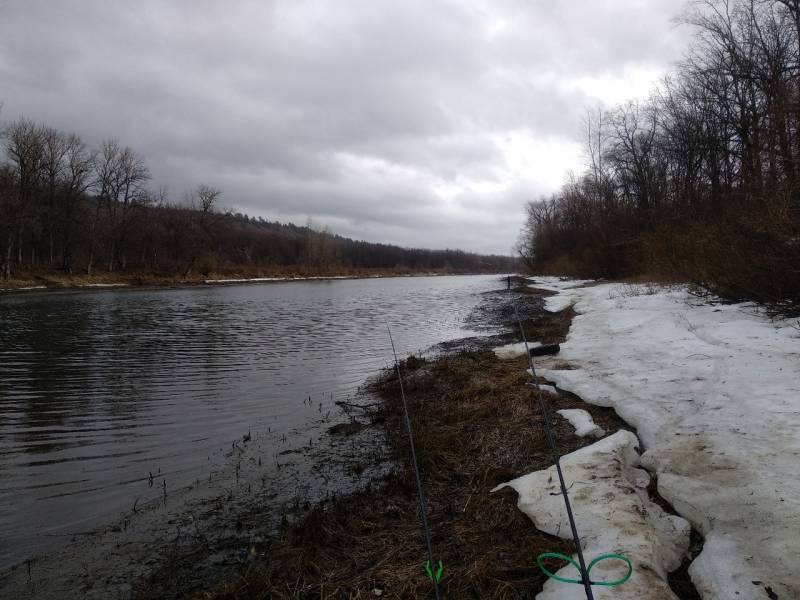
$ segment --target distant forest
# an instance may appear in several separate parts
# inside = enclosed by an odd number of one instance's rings
[[[585,173],[568,181],[557,194],[529,204],[527,223],[520,238],[519,251],[533,271],[596,277],[624,277],[644,274],[687,279],[724,296],[768,303],[780,311],[799,312],[800,304],[800,0],[709,0],[693,3],[682,19],[696,30],[695,41],[679,65],[647,102],[631,102],[609,111],[599,111],[587,118],[586,145],[589,166]]]
[[[124,276],[134,274],[171,278],[189,278],[214,274],[271,275],[320,275],[433,271],[450,273],[507,272],[517,269],[517,260],[508,256],[484,256],[457,250],[423,250],[352,240],[328,232],[219,210],[220,190],[201,184],[179,202],[170,202],[164,189],[153,191],[144,157],[114,140],[104,141],[98,149],[91,149],[80,137],[22,118],[4,127],[5,159],[0,166],[0,274],[4,279],[48,273]]]

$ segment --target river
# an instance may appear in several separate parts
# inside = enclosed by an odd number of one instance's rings
[[[422,351],[439,342],[475,334],[464,322],[484,291],[500,287],[499,276],[447,276],[318,281],[180,288],[10,294],[0,297],[0,563],[0,570],[19,563],[117,518],[140,498],[147,499],[208,477],[222,462],[233,441],[258,431],[264,444],[277,448],[292,438],[318,435],[339,400],[353,399],[364,380],[392,362],[386,324],[390,324],[400,354]]]

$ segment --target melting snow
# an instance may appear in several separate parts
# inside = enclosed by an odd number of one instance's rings
[[[607,588],[596,586],[592,588],[596,599],[640,600],[647,599],[675,599],[666,581],[667,573],[678,568],[689,546],[690,524],[682,518],[668,514],[650,500],[646,488],[650,480],[647,472],[639,468],[638,441],[633,433],[624,430],[563,457],[561,463],[575,514],[587,564],[595,557],[608,552],[622,553],[633,562],[632,577],[623,585]],[[492,492],[509,486],[519,493],[518,507],[530,517],[539,530],[571,540],[570,528],[555,469],[551,468],[532,473],[500,485]],[[584,586],[548,580],[538,600],[585,600]],[[608,560],[597,564],[590,573],[594,580],[609,581],[621,578],[628,569],[620,560]],[[564,578],[581,578],[576,569],[568,565],[555,573]]]
[[[599,438],[605,436],[605,430],[594,423],[593,419],[587,411],[580,409],[563,409],[556,412],[569,421],[575,429],[575,434],[580,437],[591,436]],[[543,388],[552,386],[539,386]]]
[[[704,600],[800,598],[800,332],[794,323],[769,320],[756,314],[753,305],[716,305],[699,302],[683,288],[657,289],[638,286],[609,284],[567,289],[546,301],[551,310],[574,303],[577,314],[560,354],[575,370],[538,369],[540,374],[591,403],[613,407],[620,416],[637,429],[645,448],[641,463],[658,476],[658,492],[697,527],[705,539],[705,546],[690,568],[690,575]],[[598,508],[591,489],[586,490],[573,472],[575,511],[582,522]],[[539,501],[561,502],[560,497],[543,496]],[[666,556],[673,556],[674,545],[666,544]],[[639,525],[630,528],[630,535],[639,536]],[[553,288],[563,284],[557,280],[550,280]]]
[[[498,358],[502,360],[507,360],[516,358],[521,356],[525,356],[526,351],[524,342],[514,343],[501,346],[494,348],[493,351]],[[538,342],[529,342],[527,347],[532,348],[542,345]]]

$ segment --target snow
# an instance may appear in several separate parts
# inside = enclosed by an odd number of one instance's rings
[[[496,347],[493,350],[494,354],[501,360],[507,360],[516,358],[526,355],[526,350],[524,342],[514,343]],[[529,342],[527,347],[532,348],[542,345],[538,342]]]
[[[556,412],[569,421],[575,429],[575,434],[580,437],[592,436],[598,438],[605,436],[605,430],[594,423],[592,416],[587,411],[580,409],[563,409]]]
[[[529,287],[548,291],[559,292],[564,290],[583,286],[590,283],[593,283],[593,280],[564,279],[553,277],[541,277],[536,279],[529,279],[528,282]]]
[[[638,440],[632,432],[621,430],[615,434],[563,457],[561,463],[587,563],[601,554],[609,552],[621,553],[633,562],[632,576],[625,584],[613,587],[593,586],[595,599],[663,600],[675,598],[666,582],[667,574],[679,566],[689,546],[690,526],[686,520],[666,513],[649,499],[646,489],[650,479],[646,471],[639,469]],[[519,494],[518,507],[531,518],[538,530],[570,540],[571,532],[555,469],[551,468],[532,473],[496,487],[493,492],[509,486]],[[548,580],[537,598],[541,600],[585,600],[584,586]],[[610,560],[596,564],[591,573],[593,580],[608,581],[620,578],[628,569],[620,560]],[[568,565],[556,572],[560,577],[575,578],[581,577],[573,566]]]
[[[322,280],[352,279],[351,276],[311,276],[307,277],[267,277],[245,278],[205,279],[204,284],[237,284],[248,283],[271,282],[303,281]]]
[[[704,600],[762,599],[776,595],[779,599],[800,598],[800,375],[800,332],[795,322],[766,320],[749,304],[727,305],[699,302],[682,287],[663,288],[610,284],[568,289],[558,281],[562,292],[546,301],[550,309],[573,303],[577,314],[558,358],[569,363],[574,370],[538,369],[538,374],[591,403],[611,407],[637,430],[645,448],[640,463],[657,476],[658,492],[683,516],[690,520],[706,540],[703,549],[688,571]],[[575,510],[580,515],[595,508],[575,491]]]
[[[217,279],[208,279],[203,282],[206,284],[232,284],[256,282],[264,282],[287,281],[291,280],[293,278],[281,277],[264,277],[262,278],[239,278]]]
[[[545,301],[545,309],[549,312],[559,312],[568,308],[573,305],[573,300],[567,296],[558,295],[546,298]]]

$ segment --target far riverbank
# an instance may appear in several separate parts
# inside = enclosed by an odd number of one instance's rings
[[[421,277],[463,275],[507,275],[502,273],[486,272],[466,272],[446,270],[419,270],[398,268],[396,269],[347,269],[322,272],[305,270],[247,271],[216,272],[204,275],[200,274],[187,276],[163,275],[151,273],[99,273],[92,275],[71,275],[60,273],[30,273],[4,280],[0,279],[0,294],[30,292],[125,288],[164,288],[187,287],[210,285],[226,285],[302,281],[402,277]]]

